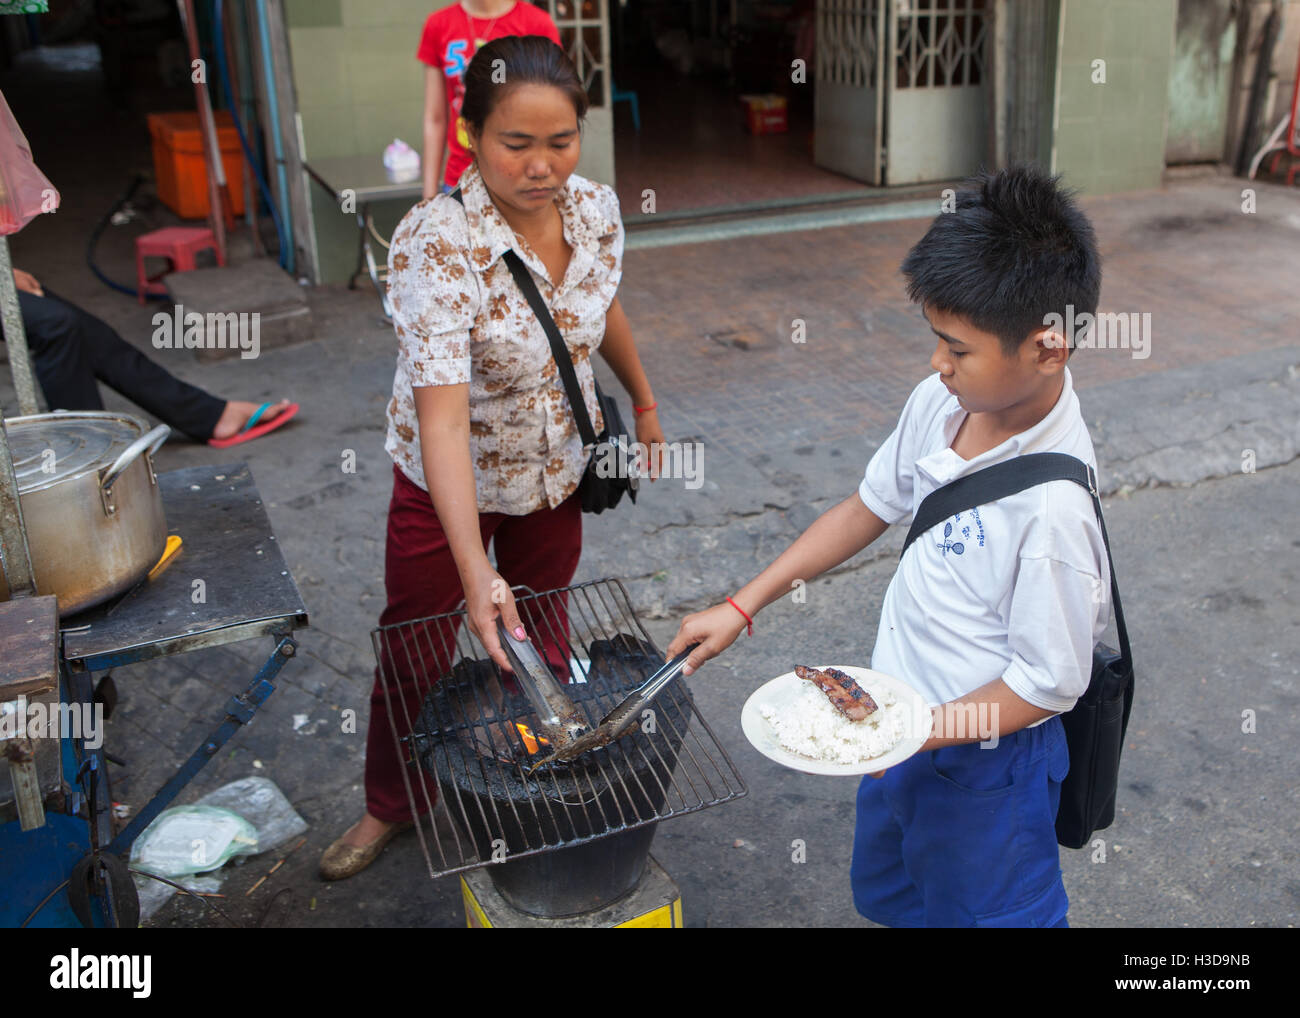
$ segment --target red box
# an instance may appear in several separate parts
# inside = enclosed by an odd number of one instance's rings
[[[153,159],[159,197],[167,207],[184,219],[205,219],[209,211],[208,184],[199,114],[195,112],[148,113],[147,120],[153,143]],[[237,216],[244,212],[243,159],[242,148],[229,111],[215,112],[215,124],[233,212]]]
[[[785,96],[777,94],[764,94],[762,95],[741,95],[740,100],[745,109],[746,130],[756,135],[788,132],[787,103]]]

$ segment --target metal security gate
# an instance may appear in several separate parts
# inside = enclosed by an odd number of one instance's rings
[[[576,172],[598,182],[614,185],[613,124],[609,67],[610,35],[609,0],[538,0],[537,5],[547,8],[559,31],[562,46],[571,58],[588,93],[590,106],[582,132],[582,153]]]
[[[884,184],[884,62],[879,60],[880,40],[886,37],[886,0],[816,0],[816,46],[814,164],[871,184]]]
[[[975,171],[986,158],[986,40],[990,38],[986,0],[817,0],[816,126],[814,160],[819,166],[877,185],[899,185],[959,177]]]

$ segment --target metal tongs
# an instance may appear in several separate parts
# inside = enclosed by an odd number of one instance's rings
[[[591,731],[584,717],[562,688],[529,638],[518,639],[508,632],[499,616],[496,625],[499,641],[509,661],[519,684],[525,691],[536,715],[539,732],[553,747],[567,747]]]
[[[502,647],[518,650],[523,643],[536,659],[537,666],[544,674],[537,686],[554,691],[551,697],[542,696],[539,701],[545,703],[548,715],[571,718],[574,723],[554,725],[550,716],[542,723],[543,713],[539,709],[538,716],[542,727],[552,724],[558,731],[556,739],[546,732],[552,751],[531,765],[527,773],[531,774],[544,765],[556,761],[571,761],[584,753],[608,744],[623,735],[638,719],[642,711],[681,671],[687,662],[690,652],[699,644],[693,644],[658,669],[639,686],[633,690],[602,719],[594,730],[580,722],[581,715],[558,684],[529,641],[518,641],[508,634],[498,618],[498,634],[502,636]],[[530,685],[535,671],[521,658],[522,671],[516,669],[516,675],[526,687]],[[529,695],[536,710],[539,703],[530,689]],[[506,650],[514,668],[516,661],[510,649]],[[553,709],[560,704],[567,705],[568,712]]]

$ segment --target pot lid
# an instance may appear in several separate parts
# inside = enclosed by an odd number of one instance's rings
[[[51,413],[11,418],[4,422],[20,496],[110,466],[124,450],[147,430],[145,422],[131,415],[97,411],[77,412],[58,411]]]

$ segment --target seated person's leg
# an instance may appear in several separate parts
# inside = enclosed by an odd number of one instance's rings
[[[93,376],[168,425],[199,441],[210,439],[227,402],[176,378],[134,346],[124,340],[106,323],[51,294],[47,288],[45,297],[57,302],[76,316],[82,338],[81,343]],[[91,409],[78,406],[67,409]]]
[[[92,362],[87,353],[83,319],[88,317],[75,308],[55,298],[19,291],[17,295],[33,367],[50,409],[87,410],[103,410],[103,404],[97,388]]]

